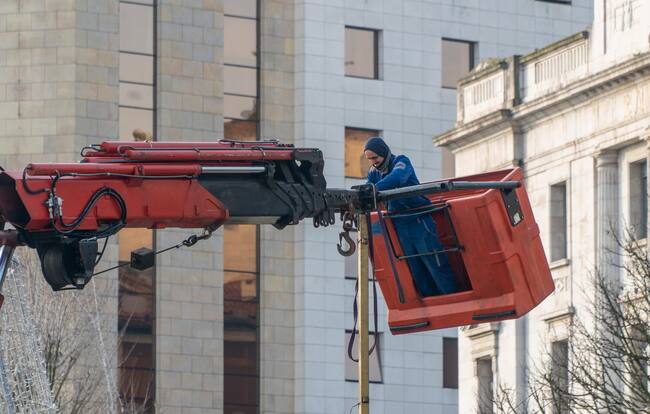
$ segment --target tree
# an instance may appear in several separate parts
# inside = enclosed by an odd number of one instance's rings
[[[3,401],[6,408],[13,405],[18,412],[60,412],[73,414],[90,412],[103,413],[114,413],[121,412],[114,375],[115,369],[115,346],[106,342],[109,321],[101,315],[102,300],[91,284],[83,291],[53,293],[42,277],[38,260],[32,252],[17,251],[3,288],[6,300],[2,310],[2,321],[0,338],[4,367]]]
[[[595,413],[622,414],[650,412],[650,400],[648,368],[649,363],[648,348],[650,341],[650,264],[646,246],[634,240],[630,231],[626,241],[616,240],[620,250],[618,267],[623,280],[608,280],[597,272],[594,277],[595,293],[588,309],[578,309],[569,328],[569,336],[562,349],[550,347],[545,353],[544,363],[528,371],[528,395],[521,401],[515,401],[513,390],[502,384],[498,387],[494,403],[496,412],[559,413]]]

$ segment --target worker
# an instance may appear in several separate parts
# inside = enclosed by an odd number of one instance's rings
[[[435,223],[430,213],[403,217],[397,217],[392,220],[405,256],[423,255],[409,258],[408,263],[416,288],[422,296],[430,296],[453,293],[459,290],[445,252],[430,254],[444,249],[438,236]],[[364,152],[365,156],[372,165],[368,173],[368,183],[372,183],[380,191],[420,184],[410,160],[404,155],[397,155],[392,154],[389,147],[381,137],[372,137],[365,143]],[[402,212],[427,206],[432,204],[430,200],[423,196],[416,196],[389,201],[387,206],[390,213]]]

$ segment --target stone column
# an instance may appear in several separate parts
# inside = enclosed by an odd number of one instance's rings
[[[650,205],[650,182],[647,178],[650,172],[650,125],[645,130],[649,134],[645,137],[646,145],[646,211],[646,241],[650,236],[650,215],[647,206]],[[650,252],[650,243],[646,243],[646,248],[649,254]]]
[[[175,413],[217,414],[223,411],[223,233],[220,229],[212,238],[187,249],[175,249],[158,257],[156,272],[156,412]],[[158,0],[157,55],[157,140],[162,141],[215,141],[223,137],[223,1]],[[177,243],[198,230],[167,229],[156,231],[156,246],[163,248]]]
[[[611,281],[618,281],[618,247],[616,238],[618,234],[618,153],[613,150],[603,150],[595,154],[596,166],[596,249],[597,267],[600,275]]]

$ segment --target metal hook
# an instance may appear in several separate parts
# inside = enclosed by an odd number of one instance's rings
[[[356,244],[350,236],[349,231],[344,231],[339,234],[339,242],[337,246],[338,253],[344,256],[351,256],[355,253],[356,249]],[[344,239],[348,246],[348,249],[343,249],[342,243]]]

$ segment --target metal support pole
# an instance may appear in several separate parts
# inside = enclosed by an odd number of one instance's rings
[[[359,371],[359,414],[369,414],[369,305],[368,268],[368,230],[365,214],[360,214],[358,221],[358,283],[359,287],[358,292],[359,343],[358,349]]]

